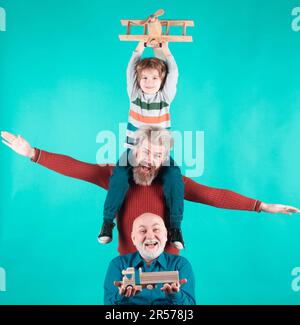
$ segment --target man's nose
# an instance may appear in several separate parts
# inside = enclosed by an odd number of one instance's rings
[[[152,161],[152,157],[151,153],[147,153],[149,154],[146,154],[146,157],[147,163],[151,163]]]
[[[146,235],[146,239],[154,239],[154,232],[152,230],[148,230],[150,231],[147,231]]]

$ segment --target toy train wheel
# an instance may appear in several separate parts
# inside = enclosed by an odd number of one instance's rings
[[[155,287],[153,285],[149,284],[145,287],[149,290],[151,290]]]

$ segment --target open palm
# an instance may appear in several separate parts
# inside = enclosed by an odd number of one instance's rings
[[[34,152],[34,150],[30,145],[24,138],[19,135],[17,136],[11,133],[4,131],[1,132],[2,142],[13,150],[17,153],[24,156],[31,157],[33,156]]]
[[[295,213],[299,212],[299,209],[295,207],[286,205],[278,204],[272,204],[262,203],[261,207],[262,211],[272,213],[280,213],[290,215],[293,213]]]

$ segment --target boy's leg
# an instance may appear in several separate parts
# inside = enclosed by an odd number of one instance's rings
[[[176,164],[170,156],[170,166],[163,166],[160,177],[162,181],[164,194],[167,206],[169,210],[170,218],[170,240],[172,245],[181,250],[184,246],[181,230],[181,224],[183,217],[184,195],[184,186],[180,169]]]
[[[113,221],[123,202],[129,187],[129,170],[130,166],[124,165],[124,159],[127,160],[128,152],[127,150],[122,156],[114,169],[109,181],[109,187],[107,195],[105,201],[104,205],[103,218],[103,224],[98,239],[100,243],[109,243],[112,239],[112,230],[115,225]]]

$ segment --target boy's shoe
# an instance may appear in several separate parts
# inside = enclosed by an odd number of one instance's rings
[[[171,228],[169,231],[169,237],[171,245],[176,248],[180,250],[184,248],[184,243],[182,234],[181,229],[177,228]]]
[[[113,229],[115,225],[115,223],[111,222],[104,221],[102,226],[100,234],[98,236],[98,242],[102,244],[106,244],[111,242],[113,237],[112,235]]]

